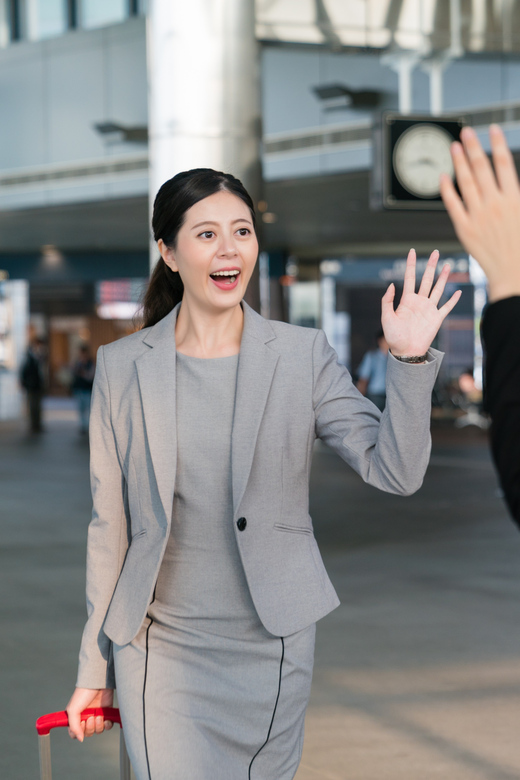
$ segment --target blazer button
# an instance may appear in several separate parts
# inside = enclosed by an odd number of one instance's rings
[[[244,531],[247,525],[247,521],[245,517],[242,517],[238,519],[237,524],[239,531]]]

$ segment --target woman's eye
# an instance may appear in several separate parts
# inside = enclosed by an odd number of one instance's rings
[[[213,236],[213,231],[204,231],[199,235],[205,238],[209,238]]]
[[[240,228],[238,231],[239,235],[241,236],[245,236],[250,234],[250,230],[247,228]]]

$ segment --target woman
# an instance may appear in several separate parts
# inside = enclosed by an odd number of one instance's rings
[[[81,739],[109,726],[100,717],[79,725],[82,708],[111,704],[115,680],[131,760],[138,780],[248,780],[289,780],[296,773],[302,749],[304,717],[310,690],[316,621],[339,604],[317,549],[308,510],[308,486],[313,440],[319,435],[371,484],[394,493],[411,494],[421,485],[429,455],[430,396],[441,356],[429,347],[442,321],[458,300],[459,293],[437,310],[449,270],[446,266],[432,290],[438,254],[432,254],[419,291],[415,294],[415,254],[409,254],[403,297],[395,313],[393,284],[383,298],[383,326],[390,349],[387,406],[383,415],[353,387],[350,377],[321,332],[262,319],[242,301],[257,258],[254,207],[249,195],[235,177],[203,168],[179,174],[162,186],[154,203],[153,230],[161,256],[146,293],[143,330],[99,350],[91,415],[91,472],[94,507],[88,542],[87,598],[89,615],[82,641],[77,688],[68,705],[71,736]]]

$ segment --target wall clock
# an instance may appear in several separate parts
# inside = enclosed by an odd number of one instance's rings
[[[462,118],[452,120],[421,116],[407,116],[387,113],[382,116],[382,125],[374,140],[374,159],[372,197],[372,206],[389,209],[440,209],[444,208],[440,195],[439,182],[441,173],[448,173],[453,179],[454,174],[450,151],[450,144],[459,138],[464,122]]]

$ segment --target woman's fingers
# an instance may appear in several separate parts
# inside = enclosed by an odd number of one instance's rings
[[[475,131],[470,127],[465,127],[461,132],[461,137],[466,155],[469,162],[475,183],[479,191],[481,198],[485,201],[494,195],[498,189],[497,182],[492,166],[488,157],[484,151]]]
[[[72,739],[78,739],[81,743],[84,738],[84,724],[81,723],[80,718],[80,712],[74,712],[68,711],[68,715],[69,725],[68,729],[69,735]]]
[[[438,250],[434,250],[430,256],[422,278],[418,294],[428,298],[434,281],[436,268],[439,257],[439,253]]]
[[[391,283],[384,295],[382,299],[382,319],[391,315],[394,314],[394,309],[395,287],[394,283]]]
[[[491,144],[493,162],[497,179],[501,190],[508,196],[519,195],[519,186],[517,173],[512,154],[508,146],[502,130],[498,125],[491,125],[489,132]]]
[[[76,688],[67,706],[67,711],[69,723],[69,735],[73,738],[75,738],[82,742],[85,736],[89,737],[96,733],[101,733],[106,729],[113,727],[111,721],[105,721],[103,716],[90,716],[85,721],[81,722],[81,714],[86,708],[107,707],[113,706],[113,689],[92,689]]]
[[[407,261],[404,279],[403,295],[410,294],[415,292],[416,274],[416,253],[414,249],[410,249],[407,257]]]
[[[84,721],[84,732],[86,737],[91,737],[96,731],[96,724],[97,718],[91,716]]]
[[[433,289],[430,296],[430,300],[437,306],[443,294],[451,269],[449,264],[445,264]]]
[[[451,297],[438,311],[442,318],[441,323],[446,317],[453,309],[459,300],[462,294],[462,290],[457,290]]]
[[[112,722],[103,720],[105,719],[101,716],[90,716],[83,722],[82,726],[84,733],[85,737],[90,737],[96,734],[100,734],[106,729],[112,728]]]

